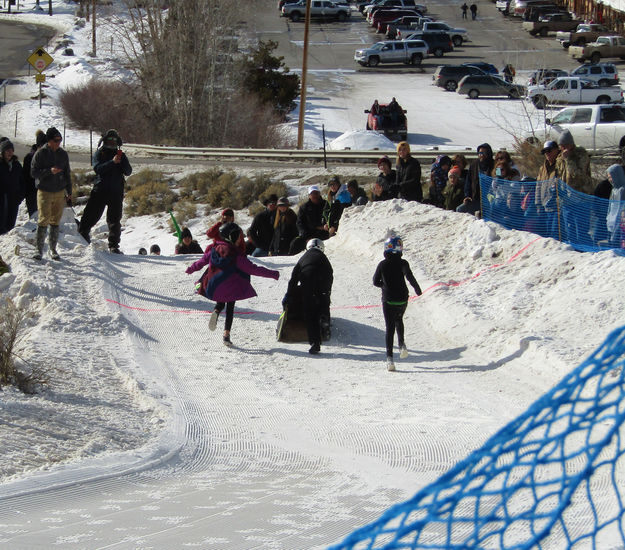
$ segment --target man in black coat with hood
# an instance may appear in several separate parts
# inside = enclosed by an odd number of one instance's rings
[[[316,354],[320,352],[322,329],[329,332],[329,314],[330,298],[333,281],[333,270],[329,260],[324,253],[324,242],[320,239],[314,238],[309,240],[306,246],[307,250],[298,261],[294,267],[288,286],[287,293],[283,300],[283,306],[289,305],[291,298],[301,291],[304,317],[306,321],[307,332],[310,345],[309,354]]]
[[[104,134],[93,157],[93,167],[96,174],[96,179],[79,225],[79,232],[88,243],[90,243],[90,232],[93,226],[98,222],[107,207],[108,242],[109,250],[113,253],[120,253],[119,245],[121,238],[121,220],[123,212],[123,204],[125,177],[131,175],[132,168],[126,155],[121,149],[122,142],[121,138],[116,130],[111,129]]]

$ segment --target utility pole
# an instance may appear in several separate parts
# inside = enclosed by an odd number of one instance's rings
[[[305,28],[303,52],[302,75],[301,81],[300,106],[298,128],[298,140],[297,149],[303,149],[304,125],[306,104],[306,91],[307,69],[308,46],[310,21],[311,0],[307,0],[306,3]]]
[[[48,3],[48,12],[51,17],[53,15],[52,4],[52,0],[49,0]]]
[[[96,0],[93,0],[92,5],[92,48],[94,58],[97,55],[96,50]]]

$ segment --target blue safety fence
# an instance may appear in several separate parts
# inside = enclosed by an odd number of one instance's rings
[[[593,251],[625,248],[625,201],[613,201],[576,191],[558,179],[535,182],[522,182],[505,180],[480,175],[482,219],[496,222],[508,228],[528,231],[572,245],[575,249],[583,251]],[[608,220],[608,210],[611,202],[614,203],[612,214]]]
[[[595,352],[556,386],[474,452],[435,482],[421,490],[411,499],[388,510],[376,521],[354,532],[330,549],[504,549],[623,548],[625,544],[624,506],[625,490],[625,440],[623,430],[625,415],[625,326],[611,333]]]

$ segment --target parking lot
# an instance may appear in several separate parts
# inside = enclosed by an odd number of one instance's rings
[[[478,17],[476,21],[462,19],[459,5],[446,2],[428,3],[428,14],[453,26],[466,28],[470,41],[441,58],[427,57],[420,66],[384,65],[373,68],[360,66],[354,60],[355,50],[384,39],[367,26],[363,16],[354,8],[350,22],[311,23],[309,42],[306,129],[316,136],[317,142],[304,144],[308,148],[321,146],[320,136],[322,126],[328,141],[346,132],[365,129],[366,119],[364,112],[377,97],[382,103],[394,95],[407,111],[409,144],[419,148],[472,148],[486,140],[499,147],[511,147],[515,137],[523,135],[530,127],[537,128],[559,108],[538,110],[525,101],[500,98],[486,98],[475,100],[432,86],[432,75],[438,65],[482,61],[493,63],[500,71],[507,62],[516,67],[516,82],[526,85],[530,72],[538,68],[552,67],[571,70],[579,66],[553,37],[533,37],[521,29],[521,20],[505,18],[497,10],[493,2],[478,2]],[[293,71],[301,71],[304,25],[279,16],[277,2],[262,0],[266,7],[255,21],[255,35],[264,40],[276,40],[279,44],[278,52]]]

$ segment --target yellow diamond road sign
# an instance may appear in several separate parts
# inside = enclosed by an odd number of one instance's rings
[[[26,60],[40,73],[48,67],[52,63],[53,59],[42,47],[38,47]]]

